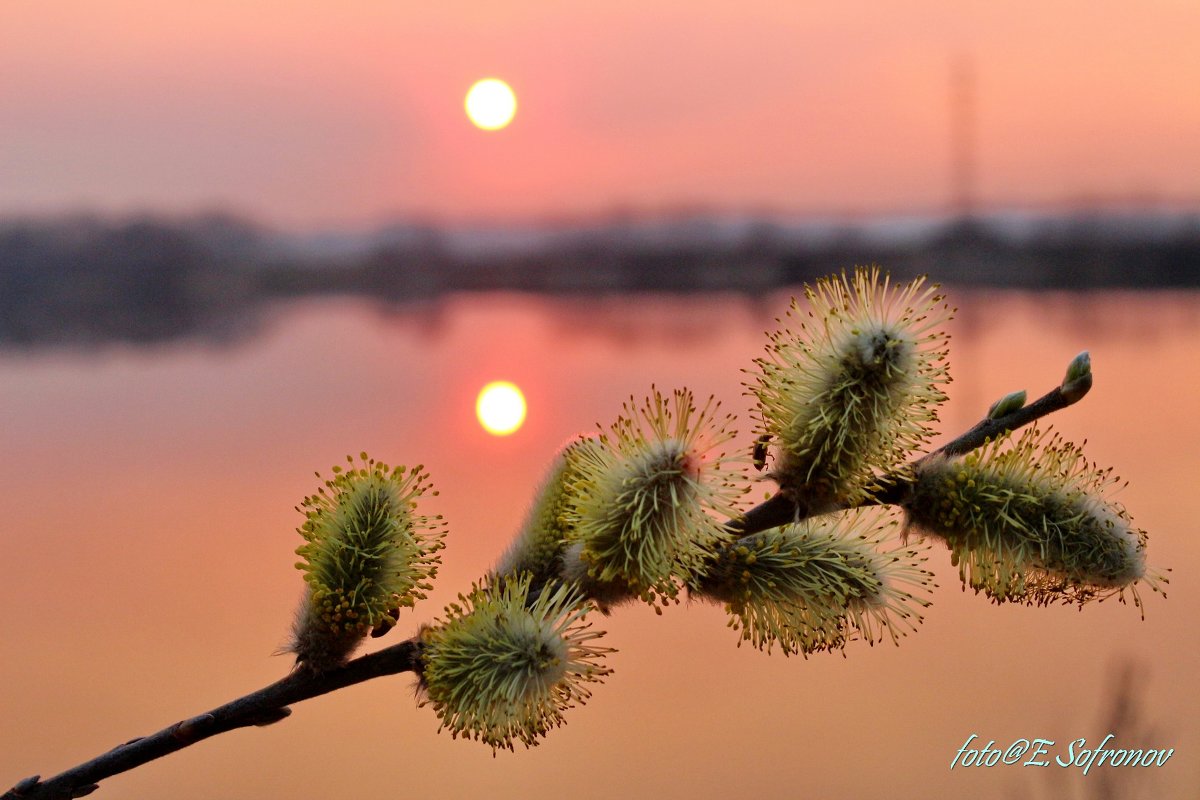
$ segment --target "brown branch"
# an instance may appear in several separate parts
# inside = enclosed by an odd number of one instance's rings
[[[739,537],[795,522],[807,517],[807,513],[788,495],[778,492],[765,501],[746,512],[741,516],[726,523],[724,530]]]
[[[288,717],[292,704],[375,678],[416,670],[419,664],[419,646],[415,640],[407,640],[382,650],[357,658],[338,668],[320,674],[301,668],[275,683],[204,713],[173,724],[153,734],[127,742],[91,760],[43,781],[37,776],[25,779],[0,796],[0,800],[65,800],[90,794],[101,780],[129,770],[218,734],[244,727],[268,725]]]
[[[984,418],[969,430],[937,450],[923,457],[918,462],[940,455],[953,456],[965,454],[1002,435],[1073,404],[1084,397],[1091,386],[1090,372],[1085,380],[1068,392],[1059,386],[1032,403],[996,419]]]

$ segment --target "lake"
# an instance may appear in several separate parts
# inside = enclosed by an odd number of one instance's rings
[[[58,772],[117,744],[271,683],[290,668],[275,652],[285,640],[303,582],[294,567],[299,501],[319,484],[313,475],[362,450],[391,463],[425,463],[440,494],[425,507],[445,516],[451,532],[433,597],[401,615],[398,638],[431,619],[494,563],[517,528],[552,453],[571,436],[613,421],[627,397],[684,385],[738,412],[746,451],[753,442],[743,381],[789,295],[757,300],[731,295],[552,298],[502,294],[462,295],[397,313],[338,298],[278,307],[261,335],[237,345],[178,344],[150,349],[0,351],[0,545],[5,578],[0,588],[0,783]],[[646,607],[623,607],[601,620],[615,673],[538,748],[493,756],[489,747],[440,735],[432,709],[416,707],[411,675],[378,680],[304,703],[279,725],[227,734],[103,783],[98,797],[244,798],[415,797],[1059,797],[1120,787],[1119,796],[1189,797],[1200,782],[1200,650],[1196,495],[1200,486],[1200,293],[1035,294],[961,291],[952,288],[951,382],[939,429],[952,436],[974,423],[1003,393],[1026,388],[1032,399],[1056,385],[1074,354],[1090,349],[1096,386],[1080,404],[1051,416],[1052,426],[1130,482],[1117,497],[1150,535],[1149,562],[1173,570],[1167,599],[1144,591],[1145,613],[1113,601],[1078,609],[998,606],[962,590],[945,548],[929,552],[939,586],[921,629],[898,646],[851,644],[844,653],[787,658],[737,646],[720,607],[686,603],[657,616]],[[1162,768],[1107,770],[1058,767],[1074,739],[1096,743],[1108,733],[1127,746],[1176,749]],[[474,395],[493,378],[513,381],[524,389],[530,411],[524,429],[505,439],[487,435],[474,419]],[[1004,747],[1020,739],[1053,739],[1049,766],[949,767],[971,734]],[[1131,710],[1114,719],[1115,679],[1132,669]]]

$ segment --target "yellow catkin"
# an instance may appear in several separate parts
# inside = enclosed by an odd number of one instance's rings
[[[766,356],[755,361],[759,372],[749,387],[759,401],[760,435],[774,446],[773,476],[783,491],[813,510],[852,506],[864,501],[877,473],[894,471],[929,438],[937,407],[946,398],[940,387],[949,381],[946,364],[948,337],[940,328],[953,314],[935,288],[925,286],[923,277],[896,287],[876,268],[856,268],[852,274],[824,279],[806,291],[807,308],[795,301],[776,332],[769,334]]]
[[[289,649],[296,654],[297,663],[318,671],[342,664],[364,636],[374,629],[392,624],[400,607],[411,606],[432,588],[430,582],[436,574],[444,532],[440,518],[416,514],[416,501],[429,490],[428,475],[420,468],[391,467],[362,454],[360,464],[348,457],[349,468],[334,467],[333,476],[297,507],[306,517],[298,530],[306,542],[297,549],[307,589],[297,616]]]
[[[1134,526],[1126,508],[1105,496],[1117,482],[1110,472],[1088,462],[1079,447],[1033,425],[1018,436],[1010,434],[962,457],[929,459],[919,466],[905,505],[912,527],[942,539],[949,547],[963,583],[998,603],[1015,602],[1042,605],[1061,602],[1081,604],[1130,591],[1136,605],[1142,604],[1136,587],[1142,583],[1159,592],[1166,578],[1146,566],[1147,534]]]

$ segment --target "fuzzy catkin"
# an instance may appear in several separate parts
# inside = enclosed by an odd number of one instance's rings
[[[516,538],[495,569],[495,575],[514,578],[524,573],[531,576],[533,586],[538,587],[560,578],[563,570],[563,554],[573,530],[571,511],[581,475],[580,463],[584,453],[600,445],[595,437],[581,437],[570,442],[560,450],[552,462],[546,478],[537,492],[532,506]]]
[[[455,737],[464,736],[497,748],[513,749],[517,741],[531,748],[553,728],[563,724],[563,712],[591,697],[588,685],[599,681],[610,672],[601,662],[611,650],[593,644],[602,634],[583,620],[590,607],[575,588],[562,584],[543,588],[535,599],[530,596],[530,575],[513,579],[501,578],[485,586],[479,586],[446,609],[446,619],[422,629],[420,636],[422,661],[419,674],[422,688],[443,726]]]
[[[305,498],[298,509],[305,513],[305,520],[298,530],[306,542],[295,551],[303,559],[297,564],[307,585],[288,649],[296,655],[297,664],[319,672],[343,664],[367,633],[380,626],[391,626],[400,607],[409,606],[425,596],[437,571],[444,535],[440,518],[415,514],[416,500],[429,490],[428,477],[421,468],[390,467],[363,454],[357,466],[348,456],[349,468],[333,467],[334,477],[325,481],[316,494]]]
[[[727,604],[731,627],[740,632],[741,640],[768,651],[777,645],[785,655],[843,649],[848,642],[859,638],[872,644],[886,637],[895,643],[923,620],[920,610],[930,605],[925,596],[932,586],[932,574],[923,568],[924,552],[908,546],[888,547],[884,541],[899,523],[893,515],[861,510],[811,520],[742,537],[718,549],[707,572],[691,593]]]
[[[1088,463],[1078,446],[1031,426],[1018,436],[1008,435],[960,458],[932,458],[919,466],[904,504],[913,527],[946,541],[964,584],[996,601],[1044,604],[1063,602],[1080,604],[1129,590],[1140,606],[1136,585],[1141,581],[1157,592],[1161,576],[1147,569],[1145,558],[1147,534],[1134,526],[1124,507],[1104,496],[1117,480],[1107,471]]]
[[[858,505],[866,498],[877,473],[894,471],[932,434],[928,424],[936,419],[936,407],[946,399],[940,387],[949,380],[945,363],[948,337],[938,329],[952,314],[934,288],[924,288],[924,278],[893,288],[877,269],[856,269],[852,276],[824,279],[806,290],[807,312],[795,300],[779,331],[771,334],[766,356],[755,361],[759,373],[750,388],[759,401],[760,434],[775,445],[775,461],[771,474],[784,492],[813,511]]]
[[[595,446],[580,452],[579,475],[568,516],[571,528],[563,574],[596,600],[611,602],[627,597],[669,601],[703,560],[709,547],[722,533],[716,514],[728,517],[735,513],[734,500],[746,490],[739,480],[741,460],[720,450],[736,433],[729,427],[733,417],[719,415],[719,404],[712,400],[698,409],[689,390],[680,390],[668,399],[655,390],[643,406],[627,403],[625,412],[609,430],[601,433]]]

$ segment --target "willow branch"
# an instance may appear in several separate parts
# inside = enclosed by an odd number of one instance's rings
[[[63,800],[88,794],[95,790],[101,780],[127,771],[216,735],[244,727],[268,725],[286,718],[291,712],[289,705],[372,679],[416,670],[419,659],[419,646],[415,640],[407,640],[382,650],[355,659],[340,667],[319,673],[300,668],[277,682],[204,713],[173,724],[153,734],[135,739],[44,781],[38,775],[25,779],[0,796],[0,800]]]
[[[739,537],[810,518],[819,514],[856,507],[879,505],[893,505],[901,502],[910,483],[913,470],[922,463],[935,457],[950,457],[966,454],[999,437],[1076,403],[1086,395],[1092,386],[1092,376],[1089,363],[1084,373],[1074,377],[1068,372],[1068,379],[1035,401],[1010,412],[994,417],[989,414],[965,432],[936,450],[924,455],[897,471],[880,479],[876,490],[865,500],[857,505],[834,509],[810,507],[803,499],[781,491],[726,524],[725,531]]]
[[[43,781],[36,775],[21,781],[0,796],[0,800],[62,800],[86,796],[97,789],[99,781],[127,771],[221,733],[246,727],[269,725],[290,716],[292,704],[379,677],[417,670],[420,662],[419,643],[411,639],[322,672],[299,668],[275,683],[204,713],[175,723],[155,733],[126,742],[97,757]],[[999,436],[1079,401],[1091,387],[1090,363],[1085,353],[1077,357],[1063,384],[1032,403],[1003,414],[991,410],[981,421],[960,436],[880,481],[879,488],[857,506],[896,504],[902,500],[914,468],[931,457],[962,455]],[[725,529],[732,536],[744,536],[839,509],[810,507],[804,498],[789,492],[780,492],[726,524]]]

